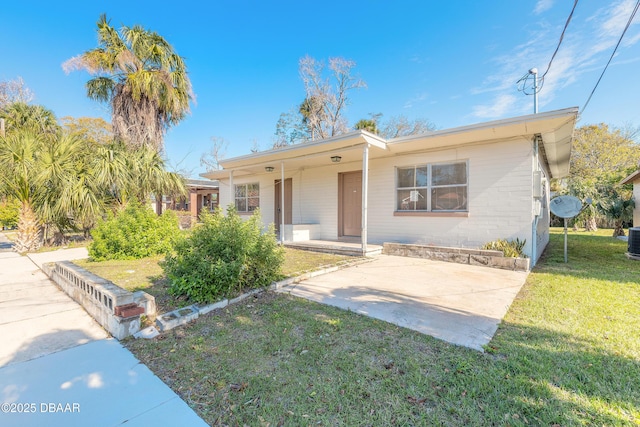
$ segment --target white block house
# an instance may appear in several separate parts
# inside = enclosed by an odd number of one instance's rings
[[[467,248],[477,248],[490,241],[501,238],[526,240],[525,252],[535,264],[549,240],[549,179],[568,175],[572,139],[578,108],[560,110],[471,125],[389,140],[361,130],[334,137],[228,159],[221,162],[223,170],[202,174],[205,178],[219,180],[220,206],[234,204],[241,214],[249,214],[259,206],[265,224],[274,223],[284,241],[313,239],[335,241],[345,238],[358,238],[365,253],[367,244],[381,244],[385,242],[418,243]]]

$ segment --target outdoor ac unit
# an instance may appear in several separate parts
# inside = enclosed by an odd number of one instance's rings
[[[628,253],[633,256],[640,257],[640,227],[629,228],[628,245]]]

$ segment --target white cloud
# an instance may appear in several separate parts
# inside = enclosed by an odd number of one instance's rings
[[[501,94],[494,97],[492,101],[491,105],[479,105],[473,107],[473,116],[481,118],[494,118],[503,116],[511,111],[516,103],[516,96],[505,94]]]
[[[554,2],[554,0],[538,0],[538,1],[533,12],[537,15],[542,13],[546,11],[552,7]]]
[[[580,77],[585,73],[603,69],[629,18],[635,5],[635,0],[619,0],[585,18],[581,17],[577,10],[567,30],[562,44],[544,80],[544,84],[539,93],[539,106],[543,107],[554,99],[559,90],[581,81]],[[472,115],[481,118],[498,118],[523,112],[516,107],[527,104],[526,114],[530,103],[524,100],[524,95],[517,93],[515,82],[532,66],[538,66],[540,75],[544,73],[558,42],[558,39],[564,25],[564,20],[551,28],[543,18],[537,25],[537,29],[531,32],[528,40],[500,56],[493,59],[493,73],[478,87],[471,89],[471,94],[476,95],[495,93],[490,102],[472,107]],[[621,46],[628,47],[640,42],[640,33],[629,28]],[[536,6],[536,11],[551,7],[552,1],[539,0]],[[628,61],[619,51],[611,65]],[[585,99],[590,88],[588,82],[585,87]]]
[[[422,102],[428,98],[428,93],[422,93],[418,94],[410,100],[406,101],[403,107],[404,109],[408,109],[413,108],[414,105]]]

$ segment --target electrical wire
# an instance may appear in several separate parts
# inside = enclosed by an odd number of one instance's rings
[[[579,0],[574,0],[574,4],[563,29],[556,48],[549,62],[546,70],[540,78],[543,80],[550,69],[553,61],[557,54],[564,38],[565,33],[574,13]]]
[[[579,0],[575,0],[571,11],[566,21],[555,50],[550,60],[544,73],[538,78],[536,91],[536,82],[528,83],[528,82],[533,73],[528,72],[517,81],[516,84],[521,84],[518,90],[522,92],[526,95],[532,95],[540,92],[544,85],[544,80],[551,67],[552,63],[556,56],[563,41],[566,31],[571,20]]]
[[[515,83],[519,85],[518,90],[522,92],[526,95],[532,95],[536,93],[536,88],[535,81],[529,83],[529,79],[533,80],[533,75],[530,71],[526,73]],[[540,92],[540,90],[544,84],[544,80],[538,78],[538,83],[537,92]]]
[[[624,36],[631,24],[640,6],[640,0],[638,0],[624,29],[612,53],[601,74],[589,96],[581,111],[582,114],[584,112],[597,88],[604,75],[616,52]]]

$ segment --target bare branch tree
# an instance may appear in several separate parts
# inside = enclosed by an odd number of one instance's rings
[[[200,165],[205,167],[208,173],[210,172],[222,169],[220,165],[220,161],[223,160],[226,154],[226,150],[228,146],[228,142],[222,137],[213,136],[210,138],[213,144],[211,150],[203,153],[200,159]]]
[[[252,144],[250,149],[251,153],[256,153],[260,151],[260,146],[258,140],[254,138],[252,141]]]
[[[20,76],[14,80],[4,81],[0,81],[0,109],[4,108],[8,105],[17,102],[19,102],[27,104],[33,100],[34,96],[33,92],[25,85],[23,80]]]
[[[391,117],[382,128],[381,126],[380,135],[387,139],[391,139],[404,136],[424,134],[436,130],[436,127],[433,123],[426,119],[421,118],[410,120],[404,115]]]
[[[347,122],[343,112],[348,104],[348,94],[351,90],[366,87],[366,83],[360,79],[352,75],[351,70],[356,66],[356,62],[339,57],[329,58],[328,68],[332,78],[325,77],[325,64],[309,56],[305,56],[299,60],[299,72],[305,88],[306,97],[300,109],[304,117],[312,139],[325,138],[331,137],[348,131]]]

